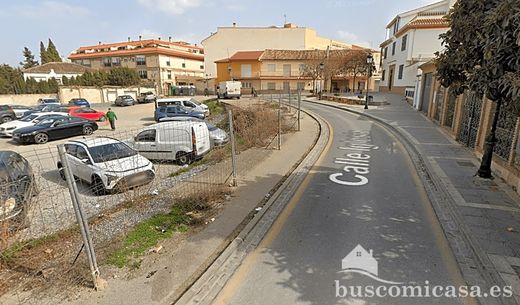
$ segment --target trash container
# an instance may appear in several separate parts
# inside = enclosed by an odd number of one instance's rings
[[[373,97],[374,96],[370,95],[368,97],[368,102],[373,102]]]

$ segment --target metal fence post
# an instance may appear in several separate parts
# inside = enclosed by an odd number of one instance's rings
[[[281,134],[282,129],[281,127],[282,123],[281,122],[281,108],[282,96],[280,93],[279,97],[278,118],[278,150],[281,150],[281,141],[282,143]]]
[[[297,121],[297,125],[298,131],[301,131],[301,111],[301,89],[299,89],[298,92],[298,97],[297,95],[298,100]]]
[[[62,143],[58,148],[59,157],[61,162],[64,173],[75,214],[80,230],[84,244],[84,248],[88,258],[95,289],[98,289],[99,281],[100,283],[99,271],[93,244],[88,225],[88,220],[82,208],[79,198],[79,192],[71,169],[67,158],[65,148]]]
[[[230,109],[228,112],[229,121],[229,125],[231,141],[231,151],[232,157],[231,155],[232,163],[232,184],[233,186],[237,186],[237,178],[236,157],[236,152],[235,141],[234,132],[233,121],[232,112]]]
[[[292,102],[291,97],[290,84],[288,90],[289,107],[289,113],[292,113]]]

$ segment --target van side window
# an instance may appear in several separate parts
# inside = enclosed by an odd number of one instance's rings
[[[153,130],[147,130],[140,133],[136,136],[136,141],[139,142],[155,142],[156,138],[156,130],[152,129]]]

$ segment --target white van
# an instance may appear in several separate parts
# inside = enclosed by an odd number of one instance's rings
[[[153,160],[174,160],[180,165],[188,164],[197,159],[199,159],[210,150],[211,146],[208,127],[204,122],[180,121],[174,121],[159,123],[149,126],[141,130],[134,138],[129,140],[128,144],[146,158]]]
[[[199,102],[193,98],[185,97],[173,97],[171,98],[163,98],[157,99],[155,103],[156,105],[156,109],[161,107],[162,106],[175,105],[179,105],[191,110],[195,111],[202,112],[207,116],[210,114],[208,106]]]
[[[220,98],[236,98],[240,99],[241,93],[241,82],[239,81],[222,81],[224,82],[220,82],[217,88],[217,97]]]

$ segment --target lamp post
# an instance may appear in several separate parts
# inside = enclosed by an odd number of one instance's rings
[[[228,69],[228,73],[231,81],[232,80],[233,82],[233,77],[231,75],[232,69],[230,65],[229,65],[227,69]]]
[[[371,75],[372,71],[373,57],[371,53],[370,52],[367,56],[367,81],[366,96],[364,109],[368,109],[369,95],[369,82]]]
[[[320,79],[322,75],[324,70],[324,66],[325,66],[323,62],[319,64],[319,70],[318,74],[320,77]],[[321,78],[320,80],[320,89],[318,94],[319,100],[321,100],[322,94],[322,89]]]

